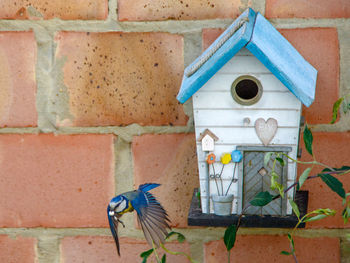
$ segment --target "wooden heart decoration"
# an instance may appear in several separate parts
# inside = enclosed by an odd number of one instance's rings
[[[266,122],[263,118],[260,118],[255,121],[255,130],[257,135],[263,144],[266,146],[269,144],[274,137],[277,131],[278,125],[277,120],[273,118],[269,118]]]

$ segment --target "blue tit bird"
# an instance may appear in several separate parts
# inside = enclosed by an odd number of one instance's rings
[[[160,184],[148,183],[139,186],[138,190],[131,191],[118,195],[111,200],[107,208],[108,219],[111,231],[115,241],[117,248],[118,255],[120,256],[120,246],[118,236],[118,223],[124,225],[120,218],[124,213],[136,210],[138,221],[141,226],[146,239],[149,244],[153,247],[153,242],[158,248],[160,244],[165,242],[165,238],[168,234],[167,229],[171,229],[169,225],[170,221],[168,215],[163,207],[149,191],[161,185]]]

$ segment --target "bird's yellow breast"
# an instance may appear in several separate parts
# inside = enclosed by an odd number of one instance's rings
[[[122,215],[123,215],[123,214],[128,212],[132,212],[134,209],[130,201],[128,203],[128,208],[127,208],[119,213],[117,214]]]

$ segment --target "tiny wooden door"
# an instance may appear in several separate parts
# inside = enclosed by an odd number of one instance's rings
[[[268,166],[264,166],[264,161],[265,151],[244,151],[243,158],[243,194],[242,192],[243,200],[243,208],[248,205],[251,200],[260,192],[269,191],[273,195],[278,194],[278,191],[273,191],[270,187],[271,183],[271,179],[270,175],[273,165],[273,159],[272,157],[267,165]],[[262,207],[257,207],[251,206],[246,210],[245,214],[256,215],[286,215],[286,201],[279,198]],[[275,172],[279,175],[278,182],[279,183],[285,186],[287,178],[287,166],[282,166],[277,160],[275,167]]]

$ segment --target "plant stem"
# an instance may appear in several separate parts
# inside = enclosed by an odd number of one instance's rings
[[[227,254],[228,254],[228,263],[230,263],[230,251],[232,250],[229,250]]]
[[[161,263],[161,261],[158,255],[154,242],[152,240],[152,244],[153,250],[155,254],[156,259],[158,263]]]
[[[235,171],[236,169],[236,164],[238,163],[235,162],[234,166],[232,179],[229,186],[228,186],[227,190],[225,194],[226,197],[227,195],[227,194],[234,180]]]
[[[290,245],[293,257],[296,263],[298,263],[297,257],[296,256],[295,251],[291,243]]]
[[[214,176],[214,178],[216,185],[217,190],[217,194],[220,195],[219,189],[216,177],[215,171],[214,164],[212,164]]]
[[[192,257],[187,254],[183,252],[180,252],[172,251],[168,249],[164,246],[165,245],[161,243],[160,245],[164,251],[170,254],[175,255],[182,255],[186,257],[191,263],[196,263],[196,261],[191,258]]]
[[[223,194],[223,186],[222,175],[225,165],[224,163],[223,165],[219,176],[221,184],[222,196]]]
[[[333,168],[325,164],[319,162],[315,160],[313,161],[308,161],[308,162],[296,160],[284,153],[281,154],[283,155],[294,162],[301,164],[310,164],[322,166],[331,170],[332,171],[336,171]]]

